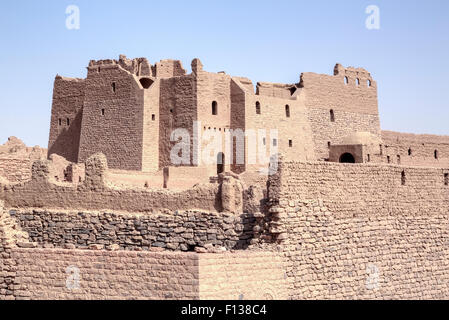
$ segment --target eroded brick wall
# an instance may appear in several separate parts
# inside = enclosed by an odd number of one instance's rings
[[[449,217],[449,187],[444,184],[442,169],[415,168],[381,165],[344,165],[328,163],[288,163],[280,163],[280,174],[272,177],[270,195],[273,205],[270,211],[273,217],[271,231],[275,233],[289,264],[287,268],[292,299],[446,299],[449,295],[449,229],[446,224]],[[406,172],[403,186],[402,171]]]
[[[390,158],[390,162],[397,163],[399,155],[401,164],[411,166],[444,167],[449,168],[449,137],[445,136],[429,135],[422,135],[406,133],[402,133],[387,131],[382,131],[383,149],[381,162],[388,163],[388,157]]]
[[[15,281],[17,285],[14,295],[19,299],[48,300],[74,299],[79,300],[100,299],[198,299],[199,295],[198,264],[198,255],[190,253],[143,252],[121,251],[76,250],[27,248],[17,248],[13,250],[12,256],[18,266]]]
[[[18,182],[22,182],[31,179],[31,168],[33,160],[29,159],[15,158],[8,157],[6,158],[0,158],[0,176],[3,177],[9,181],[14,183]]]

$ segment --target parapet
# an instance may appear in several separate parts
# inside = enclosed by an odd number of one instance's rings
[[[120,55],[118,60],[111,59],[95,60],[91,60],[89,63],[88,69],[98,71],[96,70],[101,70],[101,67],[114,65],[118,65],[127,71],[138,76],[152,76],[152,67],[146,58],[141,58],[129,59],[124,55]]]

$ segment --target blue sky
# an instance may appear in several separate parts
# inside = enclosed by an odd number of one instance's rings
[[[217,1],[213,0],[167,1],[135,0],[122,1],[108,0],[38,0],[0,1],[0,32],[2,44],[0,52],[0,144],[13,134],[31,145],[47,146],[48,140],[53,80],[56,74],[74,77],[85,77],[87,65],[90,59],[117,58],[121,52],[129,57],[147,57],[151,63],[167,58],[180,59],[189,71],[192,58],[199,57],[208,71],[217,72],[223,70],[232,75],[250,77],[254,82],[261,81],[289,83],[297,82],[301,72],[332,73],[335,62],[367,69],[379,83],[379,106],[382,129],[406,132],[444,134],[449,135],[449,0],[414,1],[390,0],[317,0],[313,1],[285,0],[269,1],[259,0]],[[380,7],[380,30],[369,30],[365,27],[366,9],[370,4]],[[66,7],[73,4],[80,8],[80,30],[66,29]]]

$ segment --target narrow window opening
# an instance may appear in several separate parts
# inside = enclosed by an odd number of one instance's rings
[[[260,115],[261,113],[261,107],[260,102],[256,102],[256,114]]]
[[[105,114],[105,109],[101,109],[101,115],[104,116]]]
[[[401,159],[400,155],[397,155],[397,164],[401,164]]]
[[[152,121],[155,121],[155,114],[152,114]]]
[[[358,77],[356,80],[356,85],[359,86],[360,86],[360,80]]]
[[[71,119],[67,118],[67,123],[68,127],[70,124],[70,120]]]
[[[331,122],[335,122],[335,114],[333,109],[331,109],[330,112],[330,120]]]
[[[263,138],[263,144],[266,145],[266,138]]]
[[[370,87],[372,86],[372,84],[371,80],[367,80],[367,86]]]
[[[218,113],[218,108],[217,103],[218,102],[214,101],[212,103],[212,115],[217,115]]]
[[[444,176],[444,185],[447,186],[449,185],[449,173],[445,173]]]
[[[289,118],[290,116],[290,109],[289,105],[286,105],[285,107],[286,117]]]
[[[170,109],[170,113],[173,113],[173,109]]]
[[[277,144],[277,139],[273,139],[273,146],[275,146],[276,148]]]
[[[406,178],[405,171],[402,171],[401,176],[401,184],[404,185],[406,184]]]
[[[289,147],[293,147],[293,141],[291,140],[289,140]]]
[[[435,150],[434,153],[434,158],[437,159],[439,158],[438,150]]]
[[[330,140],[327,144],[328,148],[332,147],[331,146],[331,144]]]
[[[59,126],[63,125],[62,124],[62,119],[60,118],[59,117],[58,122]]]
[[[408,155],[411,156],[412,154],[412,150],[410,147],[408,150]]]
[[[380,155],[383,155],[383,146],[381,145],[379,145]]]
[[[390,156],[387,156],[387,163],[390,164],[391,163],[391,159]]]
[[[100,73],[100,67],[98,67],[98,73]]]
[[[367,162],[370,162],[371,161],[370,154],[367,154]]]
[[[348,77],[346,76],[345,75],[344,81],[345,85],[348,85],[349,81]]]
[[[116,90],[116,84],[114,81],[112,84],[112,90],[115,94]]]

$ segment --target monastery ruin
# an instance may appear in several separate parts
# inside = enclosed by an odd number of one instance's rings
[[[118,60],[89,61],[86,79],[55,77],[48,149],[27,147],[13,136],[0,150],[0,299],[382,299],[449,299],[449,136],[422,135],[381,131],[376,81],[367,70],[337,64],[331,75],[303,72],[295,84],[253,83],[250,79],[205,71],[199,58],[192,61],[189,74],[178,60],[163,60],[153,65],[145,58],[129,59],[121,55]]]

